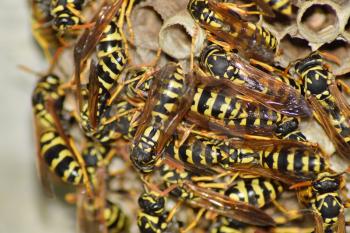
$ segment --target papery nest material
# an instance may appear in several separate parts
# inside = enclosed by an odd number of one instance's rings
[[[170,56],[177,59],[186,59],[190,58],[191,53],[192,37],[194,37],[194,44],[193,51],[195,56],[198,56],[204,44],[206,37],[205,31],[198,26],[196,24],[187,10],[184,10],[165,21],[159,33],[159,44],[163,51]]]
[[[131,17],[131,21],[133,26],[134,36],[134,46],[156,51],[158,48],[158,35],[163,22],[178,12],[186,8],[188,1],[186,0],[147,0],[135,6],[132,12]],[[129,37],[130,40],[130,34]]]

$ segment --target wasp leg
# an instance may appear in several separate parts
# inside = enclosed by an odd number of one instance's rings
[[[35,31],[37,30],[35,25],[33,25],[32,28],[32,33],[36,41],[43,51],[45,58],[49,61],[53,60],[52,59],[52,55],[50,49],[50,43],[46,42],[44,37],[37,32]]]
[[[303,233],[309,233],[314,231],[314,228],[306,228],[290,227],[276,227],[271,230],[271,233],[300,233],[298,232]]]
[[[107,103],[108,106],[112,105],[112,104],[117,97],[118,97],[120,93],[123,89],[125,85],[126,84],[122,83],[121,84],[117,86],[117,87],[114,91],[112,95],[109,99]]]
[[[226,51],[231,51],[234,46],[231,45],[234,43],[233,40],[231,44],[229,44],[227,43],[222,41],[215,36],[211,34],[207,33],[207,40],[218,45],[224,49]]]
[[[129,114],[137,110],[133,109],[130,109],[130,110],[125,111],[112,117],[108,119],[103,118],[101,122],[101,124],[108,124],[119,119],[121,117]]]
[[[348,95],[350,95],[350,88],[348,84],[347,84],[342,80],[338,80],[340,79],[336,80],[336,82],[339,87],[341,87],[342,91],[343,91]]]
[[[117,25],[120,31],[121,37],[124,45],[125,51],[126,56],[129,63],[132,64],[133,64],[129,51],[128,43],[127,39],[123,30],[124,23],[128,1],[123,1],[122,5],[120,9],[120,12],[118,21]]]
[[[229,185],[233,183],[235,179],[239,176],[239,172],[233,174],[233,175],[230,179],[225,182],[221,183],[217,182],[213,182],[209,183],[207,182],[213,181],[227,175],[232,175],[232,171],[228,171],[214,176],[194,176],[190,179],[194,181],[199,183],[197,185],[204,188],[213,188],[226,189]]]
[[[241,4],[227,3],[223,3],[219,4],[221,5],[228,10],[236,12],[239,14],[246,15],[263,15],[267,16],[267,14],[261,11],[253,11],[245,10],[245,8],[249,8],[255,6],[256,6],[256,4],[252,2],[253,3]]]
[[[302,217],[302,216],[298,210],[289,210],[287,209],[281,204],[277,201],[276,200],[272,200],[272,202],[279,211],[283,213],[286,217],[286,219],[282,217],[277,220],[278,222],[283,224],[283,223],[300,218]]]
[[[69,144],[76,157],[77,160],[82,170],[83,178],[83,182],[86,188],[88,194],[91,198],[93,196],[91,188],[92,188],[87,171],[85,165],[85,163],[81,155],[78,151],[78,150],[75,145],[72,138],[69,139]]]
[[[173,208],[172,208],[167,217],[166,222],[169,223],[173,218],[178,209],[180,208],[183,202],[183,200],[181,200],[177,202]]]
[[[148,64],[146,64],[146,66],[155,67],[159,61],[161,57],[162,49],[160,48],[158,48],[156,54],[155,58],[153,58],[151,62]]]
[[[270,65],[260,61],[256,60],[252,58],[249,61],[251,62],[249,63],[255,66],[258,66],[270,72],[275,72],[277,69],[274,67]]]
[[[180,231],[181,233],[185,233],[191,231],[198,223],[202,216],[206,210],[207,209],[201,208],[196,216],[196,218],[184,229],[180,229]]]
[[[191,46],[190,61],[190,70],[192,71],[194,67],[194,59],[195,53],[194,55],[195,51],[194,52],[195,48],[195,42],[196,42],[199,30],[199,28],[196,24],[195,28],[192,38],[191,42]]]
[[[133,6],[134,6],[135,0],[129,0],[129,3],[125,13],[125,17],[128,28],[131,43],[134,44],[134,39],[135,37],[131,21],[130,17]]]
[[[64,199],[67,203],[73,205],[77,203],[77,197],[76,193],[67,193],[66,195],[65,193]]]
[[[178,147],[179,147],[187,140],[191,133],[193,129],[196,125],[194,124],[189,127],[186,127],[184,130],[184,131],[182,135],[179,139],[180,140],[176,140],[175,142],[175,146]]]
[[[70,5],[68,5],[70,4],[66,5],[67,9],[69,9],[70,13],[71,12],[76,16],[83,21],[86,21],[86,18],[85,17],[81,12]]]
[[[321,56],[330,61],[333,62],[339,66],[341,65],[341,61],[340,60],[336,55],[326,52],[318,52]]]

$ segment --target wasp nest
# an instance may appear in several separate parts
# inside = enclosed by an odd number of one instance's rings
[[[332,54],[339,58],[342,64],[332,64],[333,72],[337,75],[342,75],[350,72],[350,64],[348,55],[350,52],[349,48],[350,38],[350,1],[344,0],[325,0],[321,1],[298,1],[293,6],[293,16],[290,18],[279,17],[272,19],[265,18],[261,20],[262,25],[270,29],[277,38],[279,42],[278,53],[275,61],[284,68],[292,61],[305,56],[312,51],[319,50]]]

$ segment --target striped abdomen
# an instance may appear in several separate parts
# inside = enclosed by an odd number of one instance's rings
[[[255,206],[260,208],[264,206],[273,200],[275,200],[279,194],[283,191],[283,187],[277,182],[275,182],[261,178],[255,178],[251,179],[241,179],[235,182],[235,184],[226,190],[224,194],[234,200],[244,202]]]
[[[264,0],[265,3],[269,5],[272,9],[284,15],[289,16],[292,14],[292,5],[290,0]]]
[[[277,148],[269,150],[260,151],[260,164],[264,167],[270,169],[277,170],[281,172],[288,173],[292,173],[298,175],[312,175],[317,174],[323,171],[327,168],[325,161],[320,155],[304,149],[302,148]]]
[[[106,206],[104,210],[104,216],[106,223],[108,231],[109,232],[113,233],[126,232],[128,227],[128,219],[124,212],[121,209],[121,208],[114,203],[107,201]]]
[[[61,83],[60,80],[56,75],[50,74],[40,79],[37,84],[33,92],[32,97],[32,104],[36,120],[37,120],[41,128],[50,128],[54,126],[54,120],[50,114],[47,110],[47,102],[50,97],[55,103],[55,108],[58,113],[60,113],[62,109],[63,105],[64,97],[64,92],[58,88]]]
[[[83,3],[84,5],[84,0],[52,0],[51,3],[51,14],[54,19],[53,22],[53,28],[56,30],[60,32],[64,32],[68,29],[74,26],[81,24],[82,20],[80,15],[82,8]]]
[[[48,130],[40,135],[40,153],[43,158],[49,167],[51,171],[52,171],[59,177],[64,181],[72,184],[77,185],[82,182],[82,171],[74,156],[66,144],[63,138],[54,130]]]
[[[206,24],[218,29],[222,28],[224,24],[223,21],[222,17],[214,12],[213,10],[209,8],[208,4],[208,0],[190,0],[187,7],[189,12],[197,23],[202,24]]]
[[[214,144],[213,144],[208,141],[202,141],[194,138],[188,140],[179,147],[177,147],[175,141],[171,143],[166,149],[166,152],[172,157],[180,161],[188,163],[195,165],[200,165],[209,166],[217,164],[221,164],[226,157],[227,157],[226,153]]]
[[[120,30],[117,25],[117,17],[115,17],[105,29],[103,33],[102,38],[97,46],[97,54],[98,60],[97,69],[97,73],[99,84],[99,95],[104,95],[104,98],[109,99],[110,95],[111,88],[115,86],[120,75],[125,67],[127,61],[126,56],[124,50],[123,41]]]
[[[200,113],[201,114],[219,119],[238,119],[247,118],[248,114],[245,108],[245,102],[238,98],[230,97],[214,92],[204,88],[196,88],[196,90],[191,108],[191,111]]]

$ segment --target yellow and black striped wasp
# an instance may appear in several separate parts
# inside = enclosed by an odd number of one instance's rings
[[[167,158],[161,169],[161,176],[168,188],[177,185],[170,193],[181,200],[185,201],[189,205],[196,208],[199,208],[198,215],[195,221],[193,222],[185,229],[181,232],[186,232],[193,228],[198,222],[205,211],[210,211],[222,216],[234,219],[241,222],[257,226],[273,226],[275,223],[272,218],[257,207],[247,202],[228,197],[224,194],[214,190],[219,187],[222,190],[221,184],[216,184],[211,177],[198,173],[200,170],[191,168],[187,171],[187,166],[183,166],[180,162]]]
[[[137,129],[131,151],[130,158],[136,168],[145,173],[153,171],[155,165],[159,159],[162,151],[178,125],[179,124],[189,108],[193,97],[194,83],[192,78],[185,75],[180,65],[172,63],[170,63],[156,73],[144,107],[141,119],[139,120],[140,124]]]
[[[310,111],[304,98],[299,92],[292,87],[282,82],[276,77],[254,67],[234,53],[226,52],[222,47],[212,44],[202,50],[200,64],[207,74],[219,80],[223,80],[223,84],[236,92],[240,93],[269,108],[289,116],[308,116]]]
[[[49,74],[41,78],[38,82],[33,92],[32,100],[34,115],[34,119],[37,142],[37,159],[40,178],[48,194],[52,195],[48,178],[46,173],[47,167],[63,181],[75,185],[79,185],[84,184],[89,192],[90,190],[90,186],[88,177],[83,160],[81,156],[64,126],[63,105],[65,94],[61,87],[61,82],[57,75]]]
[[[279,138],[295,140],[306,141],[305,137],[298,129],[299,122],[297,118],[289,117],[285,116],[241,95],[235,95],[228,93],[223,86],[216,87],[216,82],[213,78],[213,86],[204,79],[204,83],[195,87],[193,101],[188,116],[196,118],[199,125],[202,123],[206,125],[212,122],[220,122],[225,127],[237,134],[240,132],[246,134],[269,135],[274,135]],[[134,74],[134,76],[127,76],[125,80],[125,93],[128,99],[132,99],[137,102],[143,101],[147,98],[150,87],[154,78],[152,74],[146,66]],[[204,78],[199,76],[198,80],[202,80]]]
[[[315,220],[315,233],[326,233],[337,232],[342,233],[346,232],[345,227],[346,227],[344,211],[349,205],[341,200],[340,191],[345,186],[343,174],[336,174],[329,172],[324,172],[319,174],[314,180],[298,183],[290,187],[297,190],[297,194],[299,201],[310,209],[313,213]]]
[[[350,146],[350,108],[345,98],[338,88],[334,75],[327,68],[322,54],[316,51],[305,58],[294,62],[294,69],[300,78],[303,85],[305,96],[308,100],[313,110],[315,118],[317,119],[329,137],[333,142],[339,154],[345,158],[349,158]]]
[[[187,164],[205,169],[209,169],[214,166],[220,166],[228,170],[240,164],[251,165],[258,165],[261,167],[287,175],[306,177],[312,177],[329,169],[329,165],[321,153],[306,146],[302,146],[297,144],[283,145],[277,143],[274,145],[261,146],[258,148],[253,146],[235,145],[235,143],[231,143],[224,140],[202,137],[204,136],[189,136],[185,141],[181,142],[174,136],[175,140],[169,143],[165,150],[167,155],[177,160]]]
[[[188,10],[196,22],[211,33],[220,40],[214,39],[214,42],[224,44],[218,40],[224,41],[228,51],[236,49],[247,59],[253,58],[269,63],[273,62],[276,51],[277,43],[277,39],[268,31],[264,28],[255,24],[241,20],[236,14],[231,14],[230,9],[230,5],[212,0],[190,0],[188,6]]]

